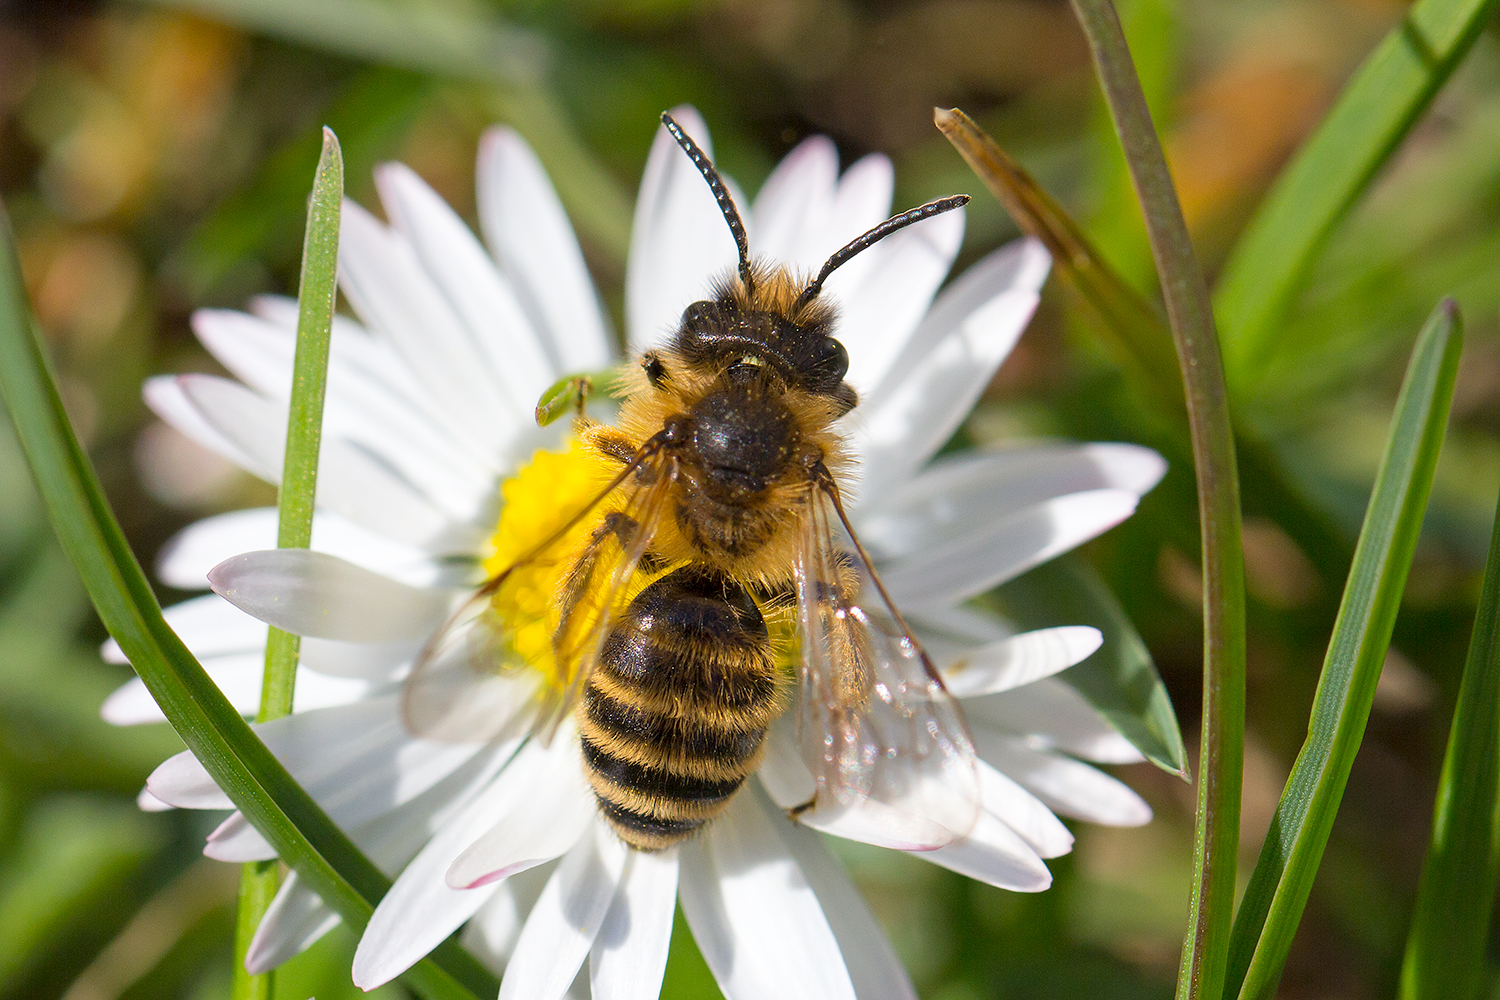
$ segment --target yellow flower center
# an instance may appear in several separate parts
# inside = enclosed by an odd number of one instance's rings
[[[600,511],[583,518],[543,552],[537,552],[607,486],[617,469],[572,438],[562,453],[539,450],[528,464],[502,484],[503,507],[483,565],[487,578],[514,566],[514,570],[491,599],[491,613],[498,617],[498,633],[506,636],[514,656],[537,669],[557,687],[565,686],[567,679],[560,676],[553,650],[553,636],[560,622],[559,595],[566,575],[597,523]]]

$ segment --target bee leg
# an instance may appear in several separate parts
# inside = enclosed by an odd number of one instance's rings
[[[799,817],[804,813],[814,808],[817,802],[817,796],[815,793],[812,798],[806,801],[785,810],[789,820],[795,823],[799,822]]]
[[[640,528],[639,522],[622,512],[615,511],[607,514],[565,577],[563,585],[564,599],[561,604],[564,610],[554,634],[554,646],[561,646],[565,637],[571,632],[573,611],[584,604],[584,597],[594,584],[595,571],[605,544],[611,537],[616,538],[624,551],[629,552],[635,541]]]

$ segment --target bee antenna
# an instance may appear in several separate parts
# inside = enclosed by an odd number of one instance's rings
[[[753,292],[753,282],[749,258],[748,238],[741,217],[721,177],[711,161],[691,137],[684,132],[668,112],[661,115],[661,122],[705,179],[734,238],[738,252],[738,271],[747,293]]]
[[[895,216],[868,231],[845,246],[830,257],[815,278],[801,293],[792,308],[793,313],[812,300],[821,292],[823,284],[832,272],[852,258],[888,236],[915,223],[963,206],[971,199],[968,195],[956,195],[935,200]]]

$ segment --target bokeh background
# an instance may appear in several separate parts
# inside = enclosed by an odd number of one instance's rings
[[[721,167],[753,191],[783,153],[815,131],[834,136],[845,162],[877,149],[896,160],[898,208],[951,191],[974,191],[963,257],[973,260],[1017,231],[930,123],[932,105],[962,105],[1076,214],[1127,278],[1156,298],[1143,231],[1068,3],[1063,0],[196,0],[150,2],[0,1],[0,185],[66,401],[136,551],[146,563],[176,529],[205,514],[274,500],[271,491],[151,418],[138,389],[149,373],[217,369],[188,332],[193,308],[238,305],[258,291],[294,292],[304,206],[324,122],[341,136],[352,197],[373,206],[372,164],[403,159],[472,219],[474,147],[485,125],[508,120],[532,141],[557,181],[593,271],[618,319],[633,192],[660,110],[689,100],[709,118]],[[1493,25],[1323,255],[1284,330],[1272,372],[1240,415],[1267,445],[1263,471],[1246,477],[1251,676],[1241,871],[1247,875],[1296,750],[1406,353],[1422,318],[1444,293],[1458,297],[1469,335],[1438,482],[1370,724],[1281,990],[1283,998],[1381,998],[1393,992],[1500,474],[1500,41]],[[236,869],[200,858],[203,816],[138,813],[133,798],[150,768],[181,745],[165,726],[119,731],[97,720],[100,700],[129,675],[96,655],[103,633],[49,531],[12,436],[0,430],[0,996],[82,1000],[227,997]],[[1188,784],[1144,765],[1120,771],[1157,809],[1153,824],[1130,832],[1080,827],[1077,851],[1053,864],[1056,886],[1038,897],[1004,893],[896,855],[853,849],[843,852],[929,1000],[1170,997],[1188,901],[1193,798]],[[1358,61],[1405,11],[1400,0],[1119,0],[1201,255],[1211,274],[1276,172],[1324,112]],[[1165,677],[1190,744],[1196,744],[1200,646],[1195,499],[1181,433],[1146,402],[1069,299],[1054,287],[956,445],[1052,436],[1146,442],[1164,451],[1174,470],[1129,523],[1084,550],[1126,605]],[[281,976],[283,997],[346,998],[351,936],[336,931]],[[689,936],[677,935],[664,996],[718,996]]]

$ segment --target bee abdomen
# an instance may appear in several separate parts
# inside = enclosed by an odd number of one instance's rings
[[[767,726],[779,707],[778,683],[765,624],[751,596],[736,582],[691,564],[667,575],[641,591],[610,630],[578,711],[585,770],[605,817],[621,838],[638,849],[655,851],[683,840],[719,812],[758,764]]]

